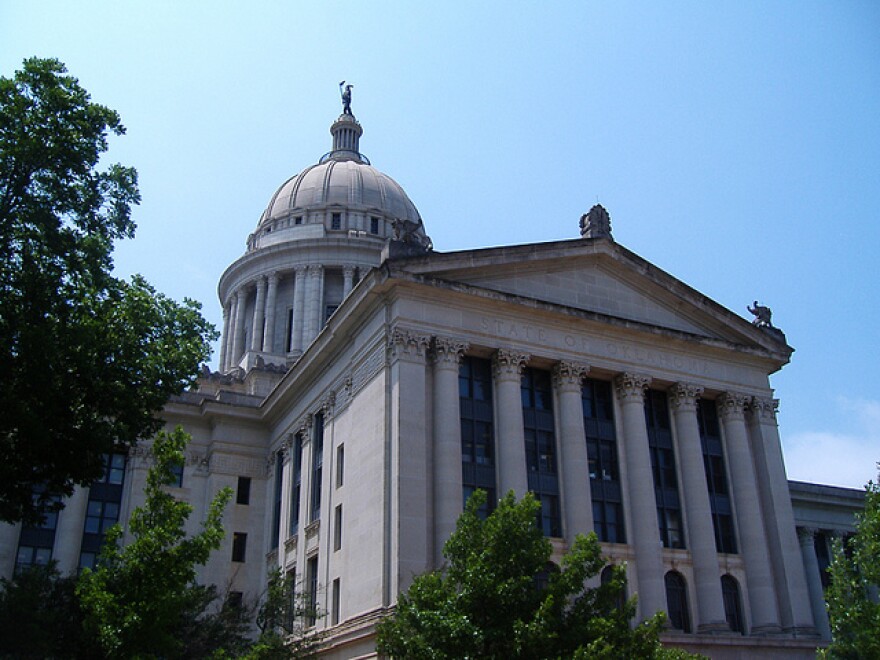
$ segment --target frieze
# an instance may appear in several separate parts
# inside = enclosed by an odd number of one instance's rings
[[[216,474],[227,474],[245,476],[249,476],[260,478],[265,474],[264,469],[265,462],[261,459],[255,459],[236,456],[231,456],[223,454],[212,454],[208,460],[210,460],[211,471]]]

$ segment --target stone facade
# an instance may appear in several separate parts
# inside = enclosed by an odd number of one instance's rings
[[[474,479],[488,479],[495,493],[538,491],[557,555],[579,534],[597,530],[609,561],[626,563],[630,590],[639,594],[639,618],[667,609],[675,616],[666,641],[716,657],[810,657],[828,629],[820,607],[823,530],[850,530],[859,501],[853,491],[786,482],[769,376],[787,363],[792,352],[781,334],[756,327],[613,241],[605,209],[586,216],[582,239],[445,253],[433,252],[414,206],[392,180],[373,169],[359,151],[360,124],[345,114],[334,125],[334,151],[283,185],[247,241],[247,252],[224,272],[218,288],[224,316],[219,373],[205,373],[198,389],[170,402],[163,413],[169,427],[180,423],[193,437],[178,494],[194,504],[193,531],[213,494],[225,485],[238,491],[224,519],[229,535],[200,578],[256,598],[274,566],[295,574],[328,613],[315,623],[327,633],[324,658],[373,657],[375,625],[417,574],[442,565],[442,550]],[[51,551],[64,571],[76,570],[92,501],[86,489],[77,492],[58,519]],[[129,457],[120,499],[119,520],[139,503],[148,457],[136,452]],[[26,532],[10,525],[0,529],[0,573],[10,575]],[[669,601],[670,574],[686,584],[683,606]],[[485,435],[462,436],[474,419]],[[525,406],[526,382],[539,399]],[[464,385],[473,381],[483,389],[466,395]],[[481,378],[469,380],[468,369],[483,369]]]

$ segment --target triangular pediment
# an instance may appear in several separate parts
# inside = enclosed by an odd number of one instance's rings
[[[762,348],[775,353],[791,352],[784,341],[761,330],[684,283],[610,240],[580,240],[449,253],[435,253],[420,259],[404,260],[401,264],[405,270],[445,281],[588,312],[600,316],[710,339]]]

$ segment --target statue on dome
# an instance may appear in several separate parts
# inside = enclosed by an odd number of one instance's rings
[[[748,311],[756,317],[752,322],[756,327],[765,328],[773,328],[771,320],[772,312],[770,308],[759,304],[757,300],[755,300],[752,306],[747,306]]]
[[[350,84],[346,85],[344,79],[339,85],[343,108],[343,114],[352,116],[351,105],[351,90],[353,86]]]

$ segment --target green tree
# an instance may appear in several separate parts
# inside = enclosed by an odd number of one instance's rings
[[[83,572],[76,589],[86,616],[86,628],[96,637],[106,657],[184,657],[186,640],[182,638],[185,622],[206,605],[204,588],[195,584],[196,566],[205,564],[211,552],[219,547],[224,535],[222,515],[231,495],[230,488],[224,488],[213,499],[201,533],[187,539],[184,527],[193,507],[176,499],[164,488],[175,482],[173,467],[183,465],[185,447],[190,437],[179,427],[170,433],[160,432],[152,445],[152,453],[156,462],[148,471],[144,506],[135,509],[129,522],[130,542],[122,546],[123,529],[116,524],[108,533],[95,570]]]
[[[193,383],[200,363],[208,357],[216,331],[201,317],[199,304],[186,299],[181,305],[156,293],[141,277],[126,282],[111,276],[113,241],[134,236],[131,208],[140,201],[135,169],[114,164],[99,172],[98,161],[108,147],[108,135],[126,132],[116,112],[94,102],[58,60],[32,58],[11,78],[0,77],[0,369],[0,401],[0,521],[37,522],[55,495],[70,495],[75,484],[88,485],[102,474],[101,455],[151,436],[162,426],[157,414],[169,397]]]
[[[540,504],[530,493],[517,503],[513,492],[507,494],[485,520],[479,513],[485,502],[485,493],[477,491],[468,501],[455,530],[443,549],[448,563],[445,570],[426,573],[416,578],[407,593],[400,595],[395,613],[378,626],[378,651],[402,659],[497,659],[663,657],[690,657],[680,652],[663,650],[657,637],[665,619],[661,613],[631,629],[636,603],[634,597],[620,605],[626,582],[624,567],[616,566],[610,581],[595,588],[585,588],[585,581],[600,572],[605,564],[595,533],[578,537],[558,568],[550,563],[552,547],[535,523]]]
[[[832,641],[822,657],[846,659],[880,658],[880,603],[876,598],[876,590],[880,584],[880,484],[871,481],[866,485],[865,510],[857,515],[857,532],[844,543],[839,539],[834,540],[833,555],[829,570],[831,581],[825,595],[832,633]]]
[[[295,576],[291,573],[284,575],[278,568],[270,573],[266,593],[257,615],[256,622],[261,634],[246,657],[252,660],[277,660],[314,658],[323,636],[308,624],[323,615],[323,611],[319,608],[312,595],[304,592],[296,587]]]

